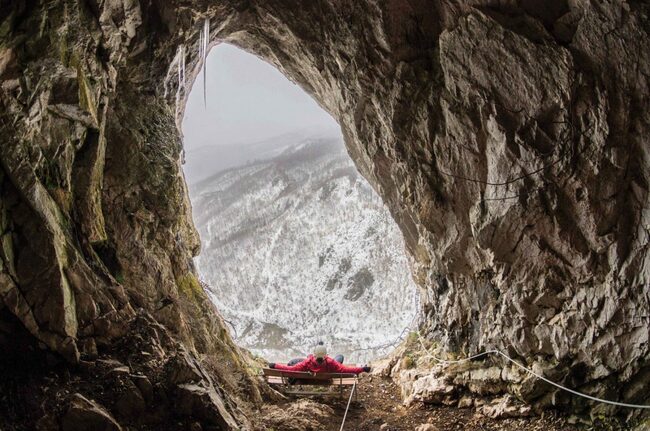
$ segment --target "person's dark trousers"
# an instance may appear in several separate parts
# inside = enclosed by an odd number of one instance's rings
[[[305,358],[296,358],[291,360],[286,364],[289,366],[293,366],[305,360]],[[344,358],[344,356],[342,355],[336,355],[334,358],[335,361],[339,363],[343,364]]]

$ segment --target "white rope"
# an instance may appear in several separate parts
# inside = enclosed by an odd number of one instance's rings
[[[501,356],[518,367],[530,374],[560,389],[581,397],[595,401],[620,407],[642,409],[650,409],[650,405],[643,405],[631,404],[608,400],[602,399],[586,394],[577,391],[563,386],[535,372],[498,350],[490,350],[465,358],[458,360],[447,360],[439,358],[431,354],[422,341],[420,334],[418,334],[418,338],[423,348],[427,354],[426,357],[431,358],[441,363],[448,364],[453,364],[465,362],[483,356],[490,354],[496,354]]]
[[[339,431],[343,431],[344,427],[344,426],[348,412],[352,398],[353,395],[356,388],[356,382],[355,382],[352,387],[347,405],[344,416],[342,421],[341,426]]]

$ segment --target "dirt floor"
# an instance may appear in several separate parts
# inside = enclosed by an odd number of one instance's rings
[[[496,419],[489,418],[476,414],[473,408],[462,409],[455,407],[415,405],[408,407],[403,406],[397,386],[389,379],[373,376],[363,376],[360,381],[357,401],[352,402],[343,429],[359,431],[413,431],[426,424],[431,426],[419,428],[425,431],[486,431],[490,430],[509,431],[573,431],[578,429],[553,413],[548,413],[543,417]],[[276,431],[313,430],[339,431],[344,414],[348,398],[345,394],[344,399],[334,398],[294,399],[279,403],[273,408],[267,409],[264,429]]]
[[[492,419],[476,414],[473,408],[462,409],[455,407],[414,405],[408,408],[402,405],[398,387],[389,379],[385,379],[375,376],[370,376],[362,379],[359,386],[359,398],[357,403],[351,407],[346,420],[345,429],[363,431],[377,430],[384,424],[388,425],[387,429],[392,431],[413,430],[423,424],[431,424],[440,431],[451,430],[477,431],[496,430],[518,431],[522,430],[533,431],[571,431],[577,429],[551,414],[544,418],[536,417],[520,419]],[[335,410],[343,416],[345,406],[341,406]]]

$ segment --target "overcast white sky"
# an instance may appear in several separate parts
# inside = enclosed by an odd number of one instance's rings
[[[235,143],[257,141],[288,133],[313,130],[319,132],[338,130],[338,126],[332,117],[319,107],[317,103],[298,86],[291,82],[275,68],[253,55],[227,44],[219,44],[211,50],[207,59],[207,110],[203,102],[203,74],[199,74],[190,93],[185,112],[183,124],[184,143],[187,154],[203,146],[229,146]],[[186,171],[192,166],[186,166]]]

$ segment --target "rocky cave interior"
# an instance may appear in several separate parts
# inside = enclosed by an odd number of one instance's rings
[[[223,323],[198,283],[192,260],[199,247],[182,172],[174,60],[182,44],[190,81],[199,72],[201,60],[194,47],[206,17],[210,19],[211,42],[230,42],[272,63],[315,98],[340,123],[348,150],[356,165],[386,203],[403,234],[423,300],[421,334],[444,354],[460,356],[494,348],[503,351],[556,381],[600,398],[648,404],[650,304],[648,242],[650,8],[645,1],[538,0],[356,0],[266,0],[72,1],[0,0],[0,229],[0,322],[1,374],[0,428],[5,429],[74,429],[81,412],[104,406],[122,426],[185,429],[185,421],[197,419],[217,429],[247,429],[255,426],[255,411],[275,394],[257,379],[249,357],[233,343]],[[489,380],[493,391],[512,394],[535,408],[645,420],[640,412],[599,405],[565,394],[520,373],[498,373]],[[442,380],[457,394],[482,394],[480,377],[504,366],[498,359],[479,363],[473,372],[433,368],[406,385],[406,396],[420,402],[440,402],[425,384]]]

